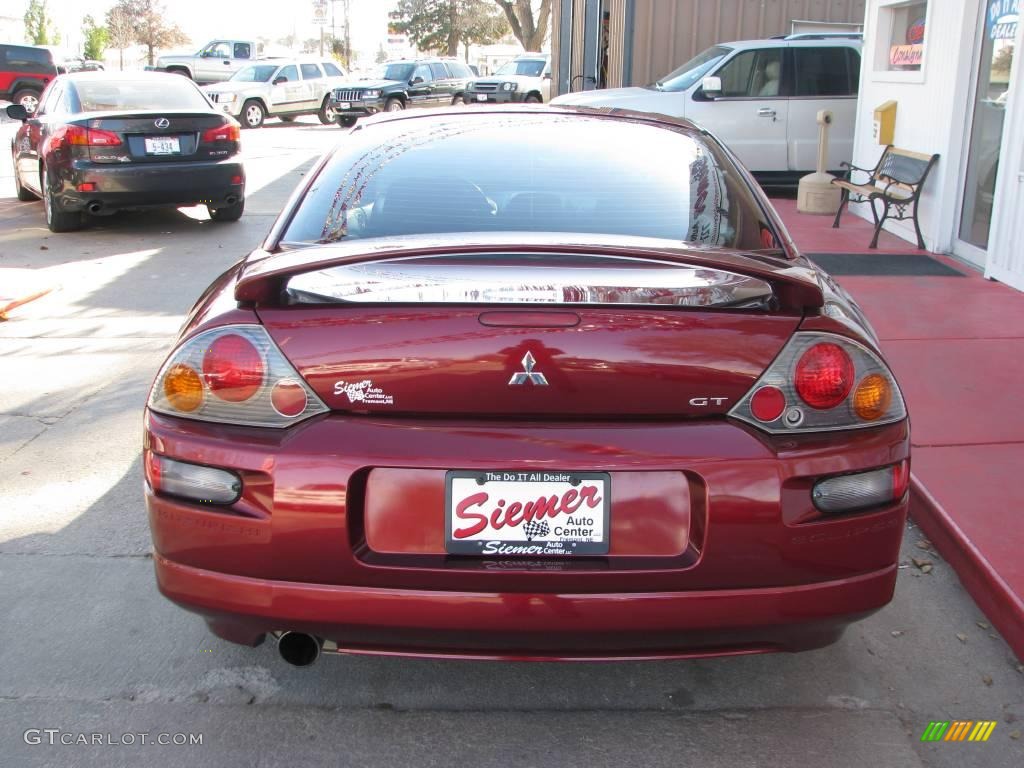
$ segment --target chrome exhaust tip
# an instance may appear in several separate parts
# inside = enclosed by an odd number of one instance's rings
[[[90,214],[97,214],[101,212],[103,208],[103,203],[99,201],[92,201],[87,205],[87,209]]]
[[[311,635],[305,633],[288,631],[283,633],[278,640],[278,652],[284,661],[296,667],[304,667],[309,666],[316,662],[320,655],[323,641]]]
[[[235,195],[229,195],[226,199],[227,205],[233,205],[238,202],[238,197]]]

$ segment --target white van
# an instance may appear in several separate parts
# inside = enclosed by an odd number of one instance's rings
[[[725,43],[706,50],[671,73],[648,86],[578,92],[556,97],[551,104],[624,108],[686,118],[701,125],[722,140],[764,184],[791,182],[816,168],[818,136],[817,111],[827,108],[833,112],[828,157],[828,169],[839,170],[841,161],[851,161],[860,70],[860,36],[796,35],[787,38]]]

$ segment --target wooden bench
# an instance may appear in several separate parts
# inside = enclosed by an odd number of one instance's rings
[[[879,234],[886,219],[902,220],[909,219],[913,221],[919,250],[925,247],[918,220],[918,203],[923,185],[931,169],[939,158],[938,154],[928,155],[897,148],[889,144],[873,169],[860,168],[844,161],[840,164],[848,169],[844,178],[831,181],[842,190],[841,202],[832,227],[838,228],[843,209],[850,203],[870,203],[875,224],[874,234],[869,247],[876,248]],[[852,175],[856,172],[868,174],[868,179],[863,183],[854,183]],[[875,204],[876,199],[883,204],[883,211],[880,217]]]

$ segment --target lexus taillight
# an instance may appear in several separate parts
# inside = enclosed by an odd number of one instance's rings
[[[264,328],[258,325],[234,325],[207,331],[188,339],[172,353],[157,376],[149,397],[148,406],[156,412],[199,420],[252,426],[285,427],[329,410],[301,378],[276,346]]]
[[[213,128],[207,129],[202,135],[202,141],[205,143],[212,143],[220,141],[232,141],[236,142],[240,141],[240,125],[235,121],[231,120],[223,125]]]
[[[730,412],[731,416],[770,433],[800,433],[866,427],[895,422],[906,418],[905,404],[892,373],[878,355],[858,342],[835,334],[805,332],[795,334],[754,386]]]
[[[71,125],[66,127],[65,132],[66,139],[69,144],[77,146],[104,147],[117,146],[122,143],[118,134],[106,130],[87,128]]]

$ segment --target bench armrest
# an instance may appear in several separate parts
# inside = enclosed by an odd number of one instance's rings
[[[844,178],[847,181],[852,182],[854,172],[860,172],[865,174],[869,177],[869,181],[864,183],[869,183],[873,176],[874,171],[871,169],[862,168],[845,161],[841,161],[840,166],[847,169]]]

